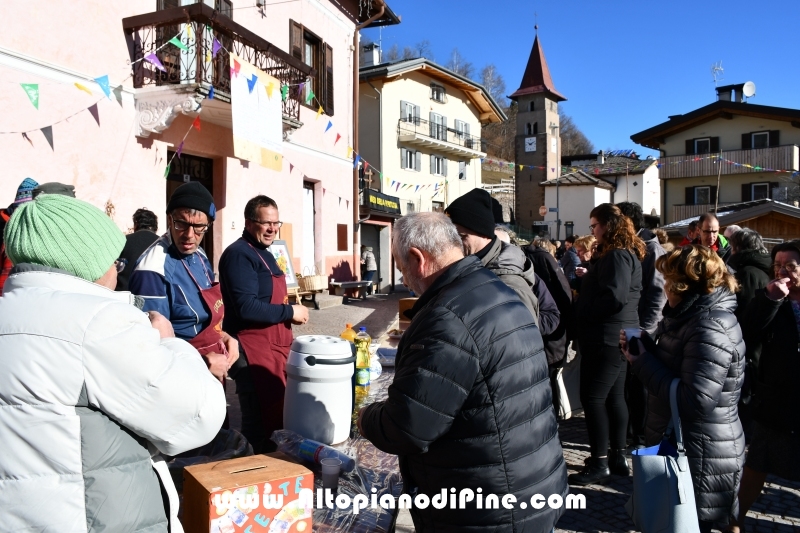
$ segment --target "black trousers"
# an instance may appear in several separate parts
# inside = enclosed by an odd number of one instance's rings
[[[645,446],[645,428],[647,409],[647,398],[646,389],[637,376],[630,370],[630,364],[626,362],[627,368],[627,374],[625,384],[625,398],[628,408],[629,417],[628,428],[628,438],[633,446]]]
[[[609,441],[612,449],[625,449],[628,418],[628,412],[624,395],[627,366],[618,346],[610,346],[600,343],[581,342],[581,381],[580,386],[581,400],[584,410],[592,457],[595,458],[607,456]]]
[[[241,432],[252,446],[255,454],[268,453],[277,450],[277,445],[271,441],[264,428],[261,403],[254,385],[246,355],[242,347],[240,345],[240,357],[228,373],[236,383],[236,393],[238,397],[240,406],[242,423]]]

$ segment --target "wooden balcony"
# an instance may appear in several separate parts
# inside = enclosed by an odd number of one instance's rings
[[[786,170],[797,171],[800,167],[800,151],[796,145],[786,145],[782,146],[757,149],[722,151],[721,156],[721,161],[713,154],[689,155],[682,155],[659,158],[659,178],[664,179],[691,178],[710,176],[716,176],[720,171],[721,164],[721,175],[747,174],[757,172],[768,172],[772,170]]]

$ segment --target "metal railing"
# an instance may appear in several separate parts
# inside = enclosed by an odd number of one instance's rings
[[[399,135],[408,134],[412,133],[463,147],[471,150],[482,151],[482,146],[480,138],[441,124],[434,123],[420,118],[400,118],[398,125],[398,131]]]
[[[800,163],[800,152],[797,145],[784,145],[775,147],[741,150],[728,150],[720,152],[723,160],[720,164],[714,154],[666,156],[659,158],[659,179],[689,178],[705,176],[729,175],[750,173],[769,170],[798,170]]]
[[[122,22],[130,52],[134,87],[192,84],[212,86],[220,100],[230,101],[230,71],[227,50],[236,54],[273,77],[277,78],[280,83],[291,87],[288,97],[283,102],[283,115],[297,120],[299,116],[301,94],[297,86],[315,73],[313,69],[251,31],[236,23],[220,12],[201,2],[191,5],[168,9],[126,18]],[[153,52],[165,68],[162,72],[149,62],[141,60]],[[179,38],[185,50],[167,42],[180,33]],[[215,37],[223,47],[214,57],[213,50]],[[280,98],[280,87],[275,91]]]

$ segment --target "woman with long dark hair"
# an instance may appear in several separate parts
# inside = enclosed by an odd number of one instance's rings
[[[569,483],[576,485],[598,484],[609,481],[611,474],[626,476],[631,474],[625,455],[628,412],[624,397],[624,388],[627,364],[619,349],[619,330],[626,328],[639,328],[638,304],[642,287],[642,271],[640,262],[645,256],[645,244],[637,235],[631,220],[612,204],[601,204],[590,212],[590,227],[598,245],[587,273],[582,277],[581,288],[576,307],[579,329],[578,337],[581,354],[581,400],[584,410],[592,455],[582,472],[569,476]],[[611,453],[608,449],[610,439]]]

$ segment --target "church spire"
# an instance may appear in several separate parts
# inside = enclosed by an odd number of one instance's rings
[[[536,35],[526,69],[520,86],[518,90],[508,97],[514,99],[521,96],[539,93],[548,93],[557,101],[563,101],[567,99],[556,90],[542,49],[538,37],[538,23],[535,27]]]

